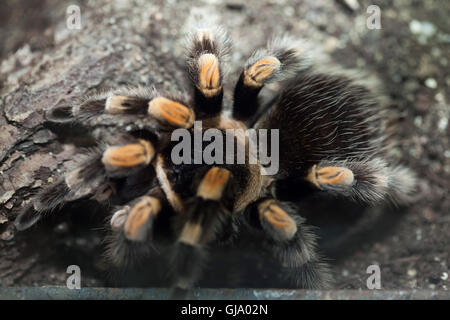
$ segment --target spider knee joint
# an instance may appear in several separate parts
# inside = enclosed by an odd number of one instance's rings
[[[203,178],[197,190],[197,196],[201,197],[206,200],[213,200],[217,201],[221,199],[225,188],[230,178],[230,172],[226,169],[215,167],[209,170]]]
[[[174,127],[187,128],[192,127],[195,118],[194,113],[191,109],[178,102],[168,99],[164,97],[158,97],[153,99],[149,102],[148,109],[148,114],[160,121]]]
[[[131,241],[139,241],[141,242],[146,240],[150,230],[151,230],[153,221],[161,210],[161,203],[159,199],[149,196],[144,196],[132,207],[127,206],[115,212],[111,219],[111,226],[113,230],[118,231],[122,229],[126,238]]]
[[[221,92],[222,88],[220,78],[219,62],[217,57],[213,54],[207,53],[200,56],[198,60],[198,64],[199,80],[198,87],[205,97],[209,98],[217,95]]]
[[[273,233],[278,239],[284,240],[288,240],[293,238],[297,231],[297,225],[293,218],[278,204],[276,200],[271,199],[261,202],[258,206],[258,211],[260,220],[263,227],[267,229]]]
[[[105,166],[106,170],[111,172],[123,169],[139,166],[148,165],[151,161],[155,153],[155,149],[151,143],[145,140],[138,140],[137,143],[128,144],[123,146],[114,146],[110,147],[104,152],[102,157],[102,161]]]
[[[279,70],[281,63],[277,58],[272,56],[268,56],[261,59],[256,62],[244,71],[244,84],[250,87],[259,87],[263,86],[266,81],[272,77],[277,70]]]
[[[325,189],[328,187],[343,187],[347,188],[352,186],[354,183],[354,175],[352,171],[344,167],[330,166],[319,167],[315,164],[310,170],[307,175],[306,180],[311,183],[319,189]]]

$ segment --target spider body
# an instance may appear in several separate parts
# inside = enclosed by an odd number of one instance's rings
[[[242,226],[263,234],[266,239],[263,245],[274,253],[283,271],[296,288],[326,288],[331,280],[329,269],[318,252],[314,235],[291,200],[299,200],[305,194],[311,193],[336,195],[367,203],[389,200],[406,203],[414,185],[412,175],[406,168],[389,165],[384,158],[385,138],[384,119],[376,100],[366,88],[343,76],[322,74],[308,64],[301,51],[287,38],[275,39],[264,49],[256,51],[246,63],[234,90],[234,102],[230,113],[223,109],[224,56],[228,50],[228,41],[221,29],[201,29],[191,34],[188,52],[188,68],[193,92],[192,99],[185,95],[177,96],[148,88],[121,89],[89,97],[78,105],[51,108],[46,115],[49,120],[59,122],[79,122],[86,126],[98,143],[95,149],[80,152],[79,165],[41,193],[32,206],[25,209],[16,219],[16,227],[20,230],[30,227],[47,214],[67,202],[90,197],[111,209],[107,256],[112,264],[124,268],[136,263],[151,252],[152,243],[164,235],[172,251],[172,284],[178,293],[189,289],[198,281],[210,247],[232,239]],[[244,146],[244,163],[227,162],[226,158],[236,153],[236,149],[226,150],[215,163],[197,163],[195,153],[188,156],[189,163],[175,163],[172,157],[176,142],[173,138],[177,129],[186,130],[195,137],[195,121],[202,121],[201,134],[213,128],[223,133],[233,128],[238,131],[233,137],[234,147]],[[279,144],[280,154],[279,172],[268,175],[264,166],[259,162],[253,163],[248,161],[252,155],[246,145],[250,141],[240,130],[250,129],[279,129],[279,141],[269,140],[268,149],[275,143]],[[258,94],[267,83],[282,80],[287,83],[271,104],[263,105]],[[201,151],[208,147],[205,141],[200,141]],[[188,143],[195,149],[195,140]]]

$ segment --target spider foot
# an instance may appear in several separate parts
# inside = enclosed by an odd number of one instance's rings
[[[285,37],[280,37],[273,40],[267,44],[266,48],[255,51],[246,63],[234,90],[234,96],[233,117],[239,120],[247,121],[257,113],[260,103],[258,97],[260,90],[267,84],[276,81],[281,81],[291,77],[303,69],[309,66],[305,61],[302,55],[301,45],[289,38]]]
[[[316,164],[310,170],[307,175],[306,180],[310,182],[319,189],[323,189],[350,188],[354,183],[354,175],[352,171],[345,167],[331,166],[318,167]]]
[[[190,44],[188,50],[188,70],[194,85],[194,97],[196,110],[201,116],[205,115],[212,116],[217,115],[222,110],[223,88],[222,82],[223,80],[223,69],[222,65],[224,57],[228,50],[228,42],[226,34],[221,28],[214,29],[198,29],[190,35],[189,40]]]
[[[199,277],[202,269],[202,266],[207,256],[207,247],[214,242],[224,226],[225,221],[229,220],[230,216],[230,212],[224,203],[226,189],[230,184],[232,179],[231,174],[227,169],[216,167],[212,167],[205,173],[199,172],[204,175],[199,179],[196,190],[196,196],[189,201],[188,211],[178,217],[177,223],[179,232],[178,241],[174,248],[173,257],[173,264],[174,268],[172,272],[174,279],[174,291],[172,297],[177,297],[177,294],[192,287]]]
[[[111,228],[116,231],[123,230],[126,239],[131,241],[142,242],[146,241],[151,235],[154,221],[162,208],[161,202],[158,198],[151,196],[143,196],[136,202],[132,206],[128,205],[115,212],[111,218]]]
[[[283,209],[283,205],[277,201],[273,199],[270,199],[260,202],[258,206],[259,218],[262,226],[274,239],[278,239],[281,241],[290,239],[294,236],[297,231],[297,226],[295,222],[287,212],[288,209]]]
[[[189,128],[193,125],[195,117],[193,110],[187,107],[181,103],[173,100],[168,99],[164,97],[157,97],[149,102],[148,110],[148,114],[161,122],[173,127],[184,128]]]
[[[104,165],[108,176],[113,177],[121,177],[129,175],[134,172],[138,171],[149,164],[155,155],[155,149],[151,143],[146,140],[140,139],[132,143],[119,146],[111,146],[106,149],[102,157],[102,162]]]

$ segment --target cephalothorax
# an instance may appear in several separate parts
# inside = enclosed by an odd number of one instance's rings
[[[157,235],[163,234],[172,242],[173,258],[172,264],[173,286],[181,291],[191,288],[200,277],[202,265],[209,246],[230,238],[238,231],[237,225],[244,225],[263,234],[267,240],[263,244],[271,249],[295,287],[308,288],[325,288],[330,280],[329,270],[317,252],[315,237],[291,200],[299,201],[304,194],[334,194],[367,203],[382,201],[406,202],[415,182],[406,168],[391,165],[384,159],[385,139],[383,115],[377,102],[368,89],[345,76],[321,73],[306,61],[301,50],[288,38],[278,38],[270,42],[266,48],[255,52],[245,65],[234,90],[234,101],[229,111],[223,108],[223,59],[229,45],[222,29],[199,29],[191,34],[188,51],[188,67],[193,93],[192,99],[182,95],[176,96],[151,88],[119,89],[88,97],[82,103],[68,107],[56,107],[47,111],[49,121],[76,121],[89,128],[98,143],[94,150],[80,150],[79,165],[41,193],[30,207],[25,209],[16,219],[16,228],[22,230],[32,226],[46,214],[67,202],[90,198],[110,207],[108,257],[113,264],[125,268],[149,253]],[[259,163],[250,163],[176,164],[170,159],[174,144],[170,135],[180,127],[193,132],[194,121],[202,121],[202,130],[216,128],[224,132],[228,129],[279,129],[279,171],[273,175],[263,175],[265,168]],[[260,104],[259,94],[266,83],[283,81],[280,91],[270,104]],[[236,134],[236,144],[245,143],[248,138]]]

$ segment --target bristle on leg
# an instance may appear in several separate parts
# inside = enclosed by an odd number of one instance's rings
[[[113,96],[108,97],[105,104],[105,111],[110,114],[127,114],[140,113],[144,112],[148,105],[148,100],[137,97],[133,97],[116,95],[111,95]]]
[[[331,166],[319,167],[315,164],[310,170],[307,175],[306,180],[311,183],[319,189],[325,189],[329,186],[348,188],[352,186],[354,182],[354,176],[352,171],[344,167]]]
[[[207,255],[206,252],[207,246],[217,240],[217,236],[222,233],[226,221],[230,221],[232,216],[224,203],[226,188],[229,184],[231,179],[231,173],[226,169],[218,167],[214,167],[209,169],[206,173],[200,171],[198,175],[200,179],[196,179],[194,185],[197,191],[196,196],[189,200],[186,206],[188,209],[185,213],[179,216],[176,224],[179,231],[179,237],[173,253],[173,264],[174,290],[172,298],[178,298],[180,293],[184,293],[193,286],[200,276],[201,271]]]
[[[188,38],[188,71],[191,79],[194,85],[194,99],[196,111],[201,118],[204,115],[213,116],[219,114],[222,108],[223,90],[222,81],[224,72],[222,65],[224,58],[228,50],[228,46],[226,33],[219,27],[214,29],[196,29]]]
[[[317,243],[315,234],[312,231],[310,226],[304,224],[304,219],[298,215],[298,210],[294,204],[273,199],[260,199],[249,206],[243,217],[247,221],[246,225],[255,230],[261,231],[266,240],[263,242],[270,251],[279,262],[282,269],[282,274],[288,282],[288,287],[310,289],[326,289],[331,281],[331,275],[328,266],[322,262],[321,256],[317,251]]]
[[[251,87],[259,87],[263,86],[265,81],[271,78],[281,66],[281,62],[277,58],[272,56],[267,56],[269,57],[264,57],[256,62],[245,70],[244,71],[244,85]]]
[[[213,200],[219,201],[222,196],[225,187],[230,177],[230,172],[224,168],[214,167],[209,170],[204,177],[199,186],[196,194],[204,199]]]
[[[160,200],[154,197],[148,196],[144,196],[133,206],[126,217],[126,221],[124,225],[124,232],[125,236],[128,240],[135,241],[145,241],[148,236],[153,224],[153,221],[161,210],[161,204]],[[117,225],[120,221],[120,212],[114,221]]]
[[[124,207],[116,211],[112,216],[110,220],[111,229],[114,231],[120,231],[123,227],[124,226],[127,219],[128,213],[130,209],[130,207],[128,206],[124,206]]]
[[[155,150],[152,144],[148,141],[140,139],[137,143],[128,144],[123,146],[114,146],[107,148],[102,157],[102,161],[109,176],[117,177],[126,175],[131,172],[146,166],[150,163],[154,156]]]
[[[272,199],[269,199],[262,202],[258,205],[258,209],[260,221],[263,227],[272,234],[274,238],[278,238],[282,240],[286,240],[290,239],[294,236],[297,231],[297,226],[295,222],[276,200]]]
[[[370,160],[354,161],[355,160],[341,161],[323,161],[318,164],[313,166],[309,171],[305,179],[318,189],[328,193],[348,197],[356,201],[367,203],[375,203],[388,200],[395,204],[405,204],[411,202],[412,195],[415,189],[416,180],[414,174],[409,170],[401,166],[389,166],[386,161],[380,158],[375,158]]]
[[[191,128],[194,122],[195,116],[193,110],[178,102],[168,99],[164,97],[157,97],[150,101],[148,107],[148,114],[155,118],[162,123],[167,124],[173,127],[186,128]]]
[[[293,76],[301,70],[308,68],[310,65],[304,54],[304,49],[301,44],[287,37],[276,38],[268,43],[266,48],[255,51],[246,63],[235,88],[234,95],[233,117],[239,120],[246,121],[255,116],[258,111],[260,103],[258,97],[259,93],[264,85],[276,81],[281,81],[289,78]]]
[[[199,76],[199,80],[198,87],[205,97],[209,98],[218,95],[222,89],[220,78],[219,64],[218,59],[215,55],[208,53],[200,56],[198,60]]]

